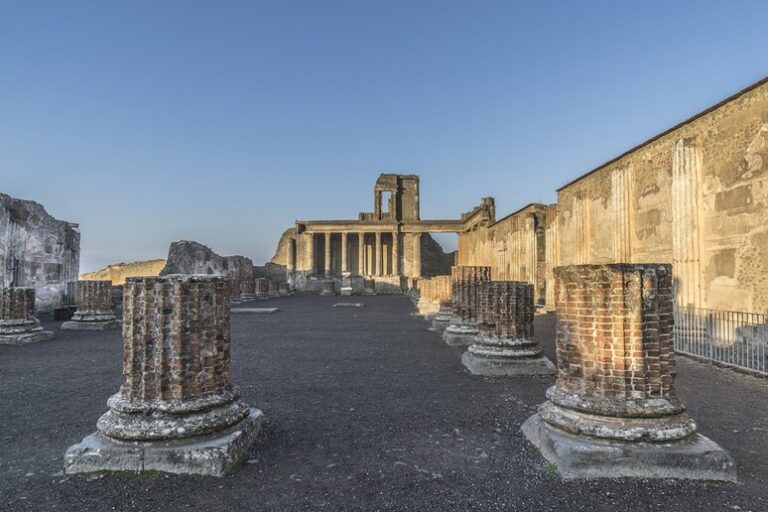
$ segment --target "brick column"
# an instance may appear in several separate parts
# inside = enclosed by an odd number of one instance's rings
[[[673,297],[671,264],[614,264],[559,267],[555,269],[557,375],[556,384],[547,391],[548,401],[523,425],[523,432],[565,476],[584,477],[609,476],[669,477],[731,480],[735,478],[734,462],[715,443],[695,433],[696,425],[686,413],[674,390],[675,365],[673,342]]]
[[[264,278],[255,278],[255,294],[257,298],[265,298],[269,296],[269,292],[268,279]]]
[[[534,338],[534,294],[533,285],[524,282],[508,281],[488,281],[479,283],[478,290],[479,301],[478,322],[479,333],[474,342],[463,355],[462,362],[474,375],[532,375],[555,374],[555,367],[548,359],[542,356],[542,352]]]
[[[478,333],[477,321],[478,301],[477,291],[479,282],[490,280],[490,267],[484,266],[453,266],[451,275],[452,285],[452,317],[450,323],[443,333],[443,340],[450,345],[469,345],[473,343],[475,337]]]
[[[99,281],[77,281],[77,308],[70,321],[64,322],[61,327],[62,329],[83,330],[104,330],[117,328],[120,324],[116,319],[113,311],[112,290],[112,282],[107,280]]]
[[[363,295],[376,295],[375,286],[375,280],[373,279],[364,279],[363,284],[364,287],[363,291]]]
[[[256,287],[255,279],[251,278],[247,278],[242,280],[240,289],[241,293],[241,301],[250,301],[255,300],[256,296],[255,285]]]
[[[255,439],[262,417],[261,411],[250,408],[240,400],[238,389],[231,383],[230,364],[229,283],[224,277],[171,275],[162,277],[129,278],[124,287],[123,366],[124,382],[117,393],[108,400],[109,411],[97,421],[97,432],[69,449],[65,456],[65,469],[68,474],[98,471],[152,471],[222,476],[246,455]]]
[[[374,254],[375,267],[374,276],[382,276],[382,248],[381,233],[376,231],[375,236],[375,256]]]
[[[0,344],[9,345],[32,343],[51,339],[55,334],[51,331],[44,331],[35,315],[35,289],[14,287],[0,289]]]
[[[274,280],[269,279],[271,280],[268,280],[268,296],[273,297],[279,296],[280,295],[279,290],[279,282]]]
[[[438,301],[438,312],[432,320],[432,325],[431,329],[440,332],[444,331],[449,324],[452,316],[451,297],[451,287],[452,285],[451,276],[437,276],[432,279],[435,283],[437,289]]]

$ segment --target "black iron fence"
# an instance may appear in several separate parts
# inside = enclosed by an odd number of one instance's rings
[[[739,312],[697,308],[676,308],[675,313],[674,344],[676,351],[713,362],[768,376],[768,314]]]

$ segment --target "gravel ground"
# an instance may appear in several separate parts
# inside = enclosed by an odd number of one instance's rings
[[[264,410],[267,420],[247,463],[227,478],[173,477],[65,477],[61,461],[66,448],[93,431],[107,399],[122,382],[120,333],[58,331],[53,341],[19,347],[0,346],[0,511],[179,510],[330,510],[465,511],[472,510],[579,511],[767,511],[768,382],[679,358],[678,392],[702,431],[730,451],[738,463],[740,483],[625,480],[561,481],[519,431],[520,424],[535,411],[552,379],[525,377],[495,379],[471,376],[460,363],[461,349],[449,347],[418,318],[406,297],[355,297],[365,308],[331,308],[342,298],[298,296],[272,299],[259,305],[281,307],[274,315],[233,315],[232,322],[234,378],[246,402]],[[553,358],[553,318],[537,316],[536,335]]]

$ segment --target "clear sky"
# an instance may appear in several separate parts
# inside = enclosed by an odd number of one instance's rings
[[[80,223],[82,235],[81,271],[89,271],[114,262],[165,257],[170,241],[193,238],[222,254],[244,254],[259,264],[270,258],[281,232],[297,219],[352,218],[372,208],[372,186],[380,171],[420,174],[422,218],[452,218],[476,205],[482,196],[495,196],[499,218],[532,201],[553,202],[559,186],[768,74],[768,3],[764,1],[476,1],[221,1],[28,2],[0,0],[0,192],[41,202],[55,217]]]

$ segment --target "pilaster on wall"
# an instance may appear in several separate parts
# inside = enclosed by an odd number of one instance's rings
[[[700,223],[699,218],[701,201],[699,188],[701,168],[701,154],[693,139],[680,138],[675,144],[673,152],[672,169],[673,264],[673,275],[676,291],[676,301],[679,306],[702,306],[701,285],[701,274]]]
[[[611,175],[611,203],[614,219],[613,244],[614,263],[631,263],[632,259],[634,215],[635,209],[633,203],[633,175],[631,167],[619,167],[612,170]]]
[[[589,201],[588,194],[584,191],[580,191],[573,200],[573,221],[578,234],[577,241],[577,245],[575,248],[575,257],[578,264],[588,264],[590,261],[590,247],[591,239]]]

